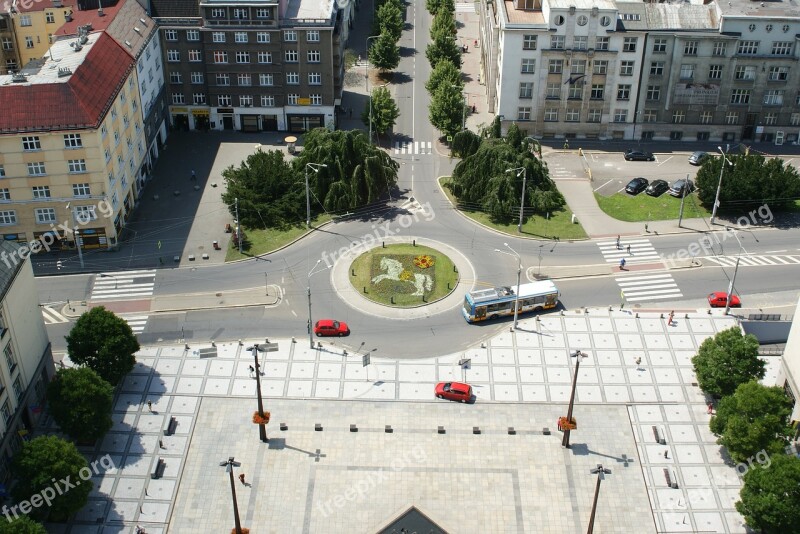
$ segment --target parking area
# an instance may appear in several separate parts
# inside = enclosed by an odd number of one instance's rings
[[[591,170],[594,191],[604,196],[610,196],[616,193],[624,191],[626,185],[634,178],[642,177],[651,182],[655,180],[663,180],[671,185],[676,181],[688,177],[693,181],[699,168],[690,164],[688,160],[689,153],[654,154],[655,161],[626,161],[621,153],[585,152],[585,162]]]

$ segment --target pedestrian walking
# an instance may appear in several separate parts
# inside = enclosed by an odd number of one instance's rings
[[[195,170],[192,170],[191,173],[191,181],[196,181],[196,175]]]
[[[709,402],[707,406],[707,414],[713,415],[714,407],[713,403],[711,402]]]
[[[626,261],[623,257],[620,261],[620,270],[624,270],[626,263]]]
[[[249,370],[250,376],[253,377],[255,370],[253,366],[251,364],[248,368]]]
[[[621,248],[620,238],[619,234],[616,239],[616,248],[619,249]]]
[[[147,403],[149,411],[152,412],[152,401],[150,400],[148,400]]]
[[[159,448],[161,449],[165,449],[165,447],[163,443],[163,440],[159,439]]]
[[[666,450],[664,452],[664,458],[667,459],[668,459],[668,452],[670,451]]]
[[[238,477],[240,481],[243,485],[246,485],[245,478],[245,474],[243,473],[241,473]]]
[[[668,319],[668,323],[667,321],[668,326],[671,326],[673,322],[674,316],[674,311],[671,311],[669,314]]]
[[[641,367],[641,361],[642,361],[641,357],[637,357],[635,360],[635,362],[637,366],[637,371],[641,371],[645,370]]]
[[[631,246],[632,245],[628,244],[626,250],[626,251],[628,255],[632,255],[631,250]]]

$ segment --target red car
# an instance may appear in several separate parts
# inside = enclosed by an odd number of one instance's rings
[[[436,398],[445,399],[463,402],[467,402],[471,401],[473,395],[472,388],[470,385],[464,383],[454,382],[441,382],[436,385],[435,390]]]
[[[316,322],[313,330],[315,335],[319,337],[322,336],[345,336],[350,334],[350,329],[346,323],[330,319],[324,319]]]
[[[713,308],[726,307],[727,299],[727,292],[714,292],[708,295],[708,301],[709,305]],[[741,307],[741,302],[738,296],[731,294],[730,307],[734,307],[738,308]]]

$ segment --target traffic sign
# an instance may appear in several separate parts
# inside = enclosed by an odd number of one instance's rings
[[[261,344],[258,346],[258,350],[262,352],[274,352],[279,350],[279,348],[278,343],[267,343],[265,344]]]
[[[370,355],[368,354],[364,354],[362,357],[362,364],[364,368],[370,364]]]

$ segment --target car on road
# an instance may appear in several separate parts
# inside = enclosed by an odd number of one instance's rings
[[[441,382],[435,385],[435,395],[437,398],[464,402],[471,402],[473,395],[472,388],[469,384],[458,382]]]
[[[690,164],[698,166],[703,164],[709,157],[709,153],[702,151],[696,151],[689,156],[688,160]]]
[[[687,179],[680,179],[673,183],[669,190],[669,195],[679,198],[691,193],[696,189],[692,181]]]
[[[714,292],[708,295],[708,302],[710,307],[715,308],[726,307],[727,301],[727,292]],[[734,295],[731,295],[730,303],[730,307],[741,308],[741,302],[738,296]]]
[[[324,336],[345,336],[350,334],[350,330],[347,324],[343,322],[331,319],[323,319],[316,322],[313,330],[315,335],[319,337]]]
[[[626,151],[623,158],[627,161],[654,161],[655,157],[652,153],[644,151],[636,150],[630,150]]]
[[[645,191],[648,196],[658,197],[669,189],[669,184],[665,180],[657,179],[650,183],[650,184]]]
[[[626,192],[632,195],[636,195],[641,192],[645,190],[648,186],[648,180],[642,177],[637,177],[630,181],[625,188]]]

